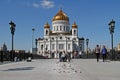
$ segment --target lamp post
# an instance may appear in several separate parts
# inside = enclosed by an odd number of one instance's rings
[[[14,46],[13,41],[14,43],[13,39],[14,41],[14,36],[15,28],[16,24],[11,21],[10,23],[9,23],[12,36],[12,49],[10,57],[11,55],[10,59],[11,57],[11,61],[13,61],[13,54]]]
[[[34,48],[33,50],[34,47],[34,34],[35,28],[32,28],[32,54],[34,51],[33,52]]]
[[[87,57],[88,59],[88,47],[89,39],[87,37],[86,42],[86,47]]]
[[[38,39],[35,39],[36,49],[36,55],[37,53],[37,43]]]
[[[110,35],[111,33],[111,43],[112,55],[112,59],[116,58],[115,57],[113,50],[113,36],[115,25],[115,21],[112,19],[113,20],[108,23],[109,27]]]

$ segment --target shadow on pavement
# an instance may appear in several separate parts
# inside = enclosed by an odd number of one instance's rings
[[[19,71],[28,70],[32,70],[36,67],[23,67],[21,68],[13,68],[5,70],[2,71]]]

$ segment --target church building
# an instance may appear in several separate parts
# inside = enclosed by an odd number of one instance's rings
[[[79,53],[80,51],[84,51],[84,39],[85,38],[81,37],[82,38],[78,37],[78,28],[79,28],[77,24],[76,23],[75,21],[70,27],[69,18],[62,10],[63,9],[60,9],[57,14],[53,17],[52,22],[52,27],[48,24],[50,23],[46,23],[44,26],[44,37],[42,38],[38,38],[37,41],[37,54],[44,56],[47,56],[49,58],[59,58],[59,54],[63,52],[67,53],[65,54],[70,53],[71,57],[74,55],[74,52]]]

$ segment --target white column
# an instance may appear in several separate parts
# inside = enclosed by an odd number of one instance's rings
[[[45,52],[46,42],[44,38],[44,48],[43,53],[44,51],[43,55],[44,54],[43,56],[45,56]]]
[[[71,54],[71,59],[73,56],[73,40],[72,38],[71,45],[72,45],[71,48],[72,52],[71,50],[72,53]]]
[[[51,59],[51,37],[48,39],[50,39],[49,42],[49,56]]]

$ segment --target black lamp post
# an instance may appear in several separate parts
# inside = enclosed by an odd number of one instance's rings
[[[37,43],[38,39],[35,39],[36,49],[36,54],[37,52]]]
[[[115,57],[113,50],[113,35],[115,26],[115,22],[112,18],[112,22],[111,20],[108,25],[109,25],[109,29],[111,36],[111,43],[112,55],[112,59],[116,58]]]
[[[12,47],[11,56],[10,54],[11,58],[12,62],[13,60],[13,54],[14,46],[13,41],[14,43],[13,39],[14,41],[14,36],[15,28],[16,24],[11,21],[10,23],[9,23],[12,36]]]
[[[88,57],[88,47],[89,39],[86,39],[86,45],[87,55],[87,59]]]

